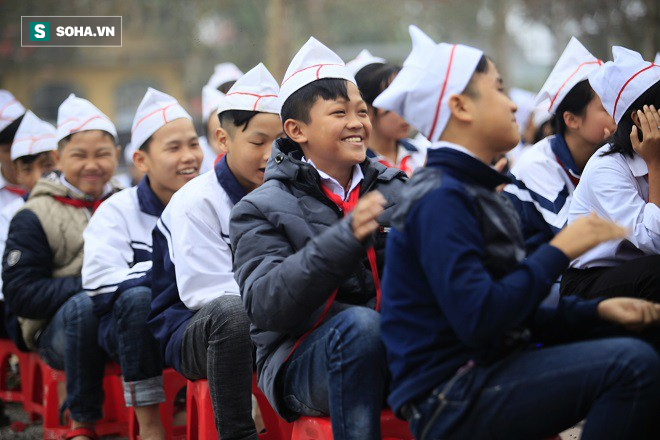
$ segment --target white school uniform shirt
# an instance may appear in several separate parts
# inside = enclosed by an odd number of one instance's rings
[[[163,205],[150,188],[147,175],[137,186],[123,190],[104,201],[91,218],[83,234],[84,242],[84,257],[82,271],[83,287],[93,299],[97,296],[115,292],[123,282],[144,277],[152,265],[152,231],[163,209]]]
[[[175,193],[156,226],[166,239],[170,258],[175,268],[176,283],[180,298],[187,308],[194,311],[198,310],[222,295],[240,295],[240,289],[234,278],[232,253],[229,235],[229,222],[231,209],[246,193],[243,187],[238,183],[226,164],[224,156],[214,170],[195,178]]]
[[[13,217],[16,213],[25,203],[23,198],[19,197],[10,202],[7,206],[0,207],[0,261],[4,253],[10,223]],[[0,301],[4,300],[2,289],[3,284],[1,275],[0,277]]]
[[[630,233],[627,239],[610,241],[600,245],[573,261],[571,267],[581,269],[596,267],[611,267],[647,255],[660,254],[660,208],[653,203],[649,203],[648,168],[644,160],[637,154],[630,158],[618,153],[605,156],[600,155],[611,147],[607,144],[595,153],[585,167],[580,184],[574,194],[569,213],[569,223],[593,211],[599,216],[613,221],[629,229]]]
[[[21,195],[11,191],[7,188],[13,188],[20,189],[15,186],[10,184],[6,181],[2,175],[2,171],[0,167],[0,210],[7,206],[12,202],[17,199],[21,199],[22,197]]]
[[[302,161],[311,165],[316,169],[320,177],[321,183],[334,194],[340,197],[343,201],[347,201],[350,194],[362,181],[365,178],[361,168],[358,164],[354,165],[349,191],[346,191],[344,187],[334,178],[323,171],[317,168],[311,159],[307,159],[303,156]]]
[[[567,224],[571,200],[576,187],[575,182],[580,180],[581,176],[576,167],[567,145],[561,135],[556,135],[545,138],[529,148],[514,165],[510,173],[513,179],[513,183],[506,186],[504,190],[519,200],[524,209],[534,209],[539,212],[555,234]]]
[[[200,146],[203,152],[203,159],[202,163],[200,167],[200,174],[202,174],[213,169],[216,158],[218,154],[214,151],[210,145],[206,136],[199,136],[199,142]]]

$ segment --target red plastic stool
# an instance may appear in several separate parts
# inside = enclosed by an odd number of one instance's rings
[[[24,393],[23,391],[24,385],[29,379],[29,353],[21,352],[13,343],[10,339],[0,339],[0,399],[6,402],[24,402]],[[8,389],[7,377],[7,373],[9,369],[9,361],[12,355],[18,356],[19,364],[19,368],[21,384],[21,388],[13,390]]]
[[[279,417],[273,409],[265,396],[258,387],[257,375],[254,373],[252,381],[252,392],[257,401],[266,430],[264,433],[259,434],[259,440],[289,440],[291,437],[291,432],[294,424],[288,423]]]
[[[206,380],[188,381],[187,394],[187,440],[202,440],[218,438],[207,379]],[[279,418],[257,386],[256,373],[253,377],[252,392],[256,397],[266,429],[263,433],[259,434],[259,440],[289,440],[292,426]]]
[[[291,440],[332,440],[333,438],[330,417],[301,417],[293,423],[293,427]],[[413,440],[413,437],[406,422],[396,418],[390,409],[382,410],[381,417],[381,424],[382,438],[389,440]]]
[[[65,373],[51,368],[34,353],[29,355],[30,363],[30,380],[26,383],[24,404],[32,422],[39,417],[43,418],[43,439],[61,439],[71,428],[67,425],[61,425],[59,418],[59,402],[57,389],[59,383],[65,383]],[[101,436],[114,434],[124,436],[128,434],[125,406],[119,368],[116,364],[107,364],[104,380],[104,392],[105,396],[103,408],[104,418],[95,425],[95,431]]]
[[[186,406],[187,412],[187,425],[186,436],[188,440],[202,440],[218,438],[217,430],[215,426],[214,415],[207,380],[201,380],[193,381],[187,380]]]
[[[166,401],[159,406],[161,420],[165,430],[165,440],[186,440],[186,426],[174,426],[173,421],[175,399],[179,391],[186,386],[187,380],[172,368],[167,368],[163,370],[163,382]],[[129,426],[129,438],[132,440],[140,439],[139,432],[139,426],[133,406],[128,408]]]

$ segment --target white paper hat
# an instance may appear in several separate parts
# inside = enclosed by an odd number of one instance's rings
[[[176,99],[171,96],[152,88],[149,88],[138,108],[133,122],[131,134],[131,141],[135,148],[140,148],[148,138],[164,125],[177,119],[184,118],[192,120],[191,116],[186,112]]]
[[[11,160],[13,161],[23,156],[34,155],[47,151],[57,150],[56,131],[55,127],[37,117],[35,114],[28,110],[25,115],[18,128],[11,147]]]
[[[202,110],[203,122],[206,124],[211,116],[217,109],[223,99],[226,96],[215,88],[207,85],[202,88]]]
[[[220,63],[215,66],[214,72],[206,84],[217,90],[220,86],[228,82],[237,80],[244,74],[235,64],[227,62],[228,63]]]
[[[639,53],[619,46],[612,47],[614,61],[606,62],[603,67],[589,75],[589,81],[591,86],[601,99],[603,106],[618,124],[622,117],[633,102],[647,90],[660,80],[660,65],[645,61]]]
[[[18,118],[25,113],[26,110],[23,106],[9,91],[0,89],[0,133],[8,126]]]
[[[58,142],[67,136],[77,132],[93,130],[101,130],[107,132],[117,139],[117,132],[115,126],[108,117],[89,101],[71,94],[59,107],[58,112],[56,141]]]
[[[128,142],[124,148],[124,159],[126,164],[130,164],[134,163],[133,159],[133,155],[136,150],[133,143],[132,142]]]
[[[549,105],[549,99],[546,99],[535,107],[532,112],[533,123],[535,128],[537,129],[552,118],[552,116],[547,109]]]
[[[386,60],[382,58],[373,56],[367,49],[363,49],[356,58],[346,63],[346,66],[355,77],[360,70],[369,65],[376,64],[385,64]]]
[[[279,87],[277,81],[262,63],[260,63],[235,82],[218,107],[218,114],[228,110],[241,110],[254,111],[279,114],[278,97]]]
[[[566,96],[576,84],[586,79],[590,73],[599,68],[604,63],[595,57],[574,37],[572,37],[537,96],[537,104],[541,103],[544,99],[549,99],[548,111],[554,116],[557,108]]]
[[[511,88],[509,92],[510,97],[517,107],[517,110],[515,114],[515,118],[518,124],[521,133],[524,132],[534,109],[535,105],[534,103],[536,95],[532,92],[518,88]]]
[[[289,66],[286,72],[280,89],[278,102],[280,107],[294,93],[311,82],[326,78],[344,79],[356,84],[355,79],[351,72],[346,66],[341,58],[331,50],[313,37],[310,37],[294,57]]]
[[[417,28],[411,27],[410,32],[413,43],[413,50],[404,63],[402,69],[387,89],[380,94],[374,102],[374,106],[396,112],[433,143],[439,140],[450,118],[450,113],[447,106],[450,96],[464,92],[480,60],[484,55],[482,51],[468,46],[443,43],[430,46],[428,37]]]
[[[660,52],[658,52],[658,54],[657,52],[654,60],[654,64],[656,64],[660,65]]]

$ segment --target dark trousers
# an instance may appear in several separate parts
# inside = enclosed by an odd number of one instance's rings
[[[621,296],[644,298],[656,302],[660,302],[660,255],[653,255],[632,260],[613,267],[601,267],[585,269],[569,269],[562,274],[561,287],[561,295],[575,295],[587,299],[591,299],[599,297],[623,297]]]
[[[258,435],[251,415],[252,407],[251,391],[253,367],[252,352],[252,344],[249,334],[249,321],[240,296],[234,295],[225,295],[214,300],[199,310],[190,320],[184,332],[181,350],[181,372],[187,378],[193,380],[207,378],[219,437],[224,440],[256,440]]]
[[[427,397],[405,408],[412,432],[418,440],[439,439],[490,439],[523,440],[547,438],[569,428],[581,420],[586,419],[581,439],[586,440],[598,440],[657,439],[660,434],[658,412],[660,405],[660,357],[650,345],[633,338],[610,338],[539,348],[535,347],[515,354],[491,366],[476,366],[464,369],[452,379],[440,385]]]

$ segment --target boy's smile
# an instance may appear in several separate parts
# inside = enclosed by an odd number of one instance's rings
[[[340,181],[351,172],[353,166],[362,162],[366,159],[366,151],[372,127],[368,114],[367,106],[362,98],[358,89],[352,82],[347,81],[347,88],[348,100],[341,98],[329,100],[317,99],[310,110],[310,121],[306,124],[301,124],[301,129],[303,136],[300,143],[306,157],[314,162],[317,167]]]

